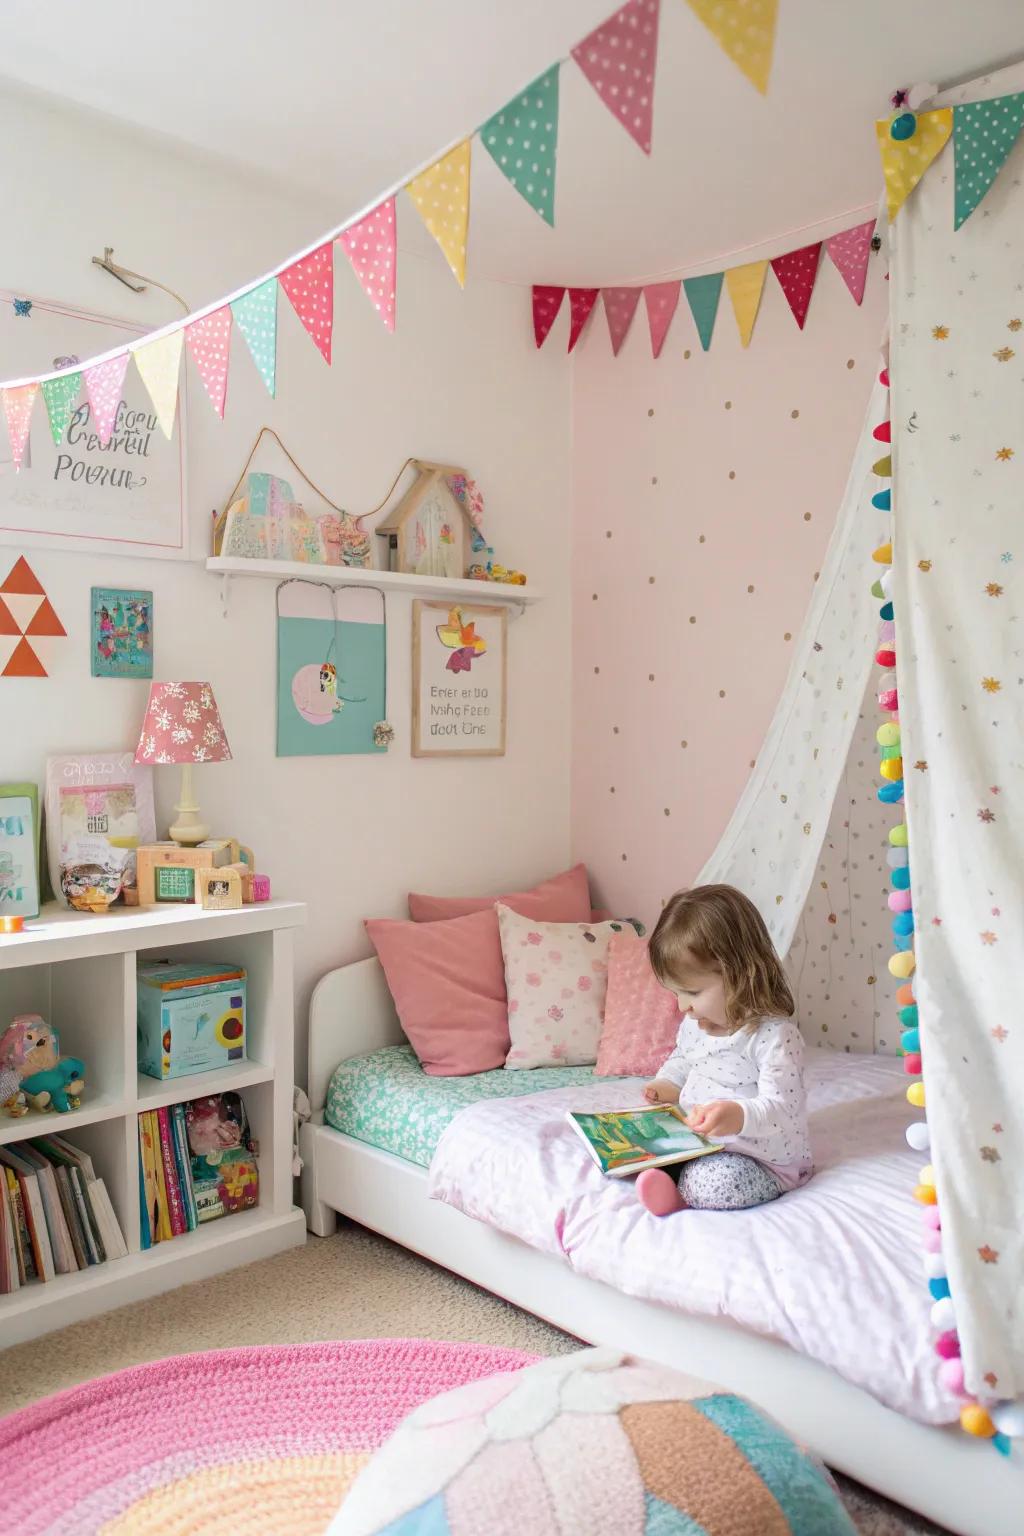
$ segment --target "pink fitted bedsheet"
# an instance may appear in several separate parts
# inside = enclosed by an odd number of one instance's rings
[[[564,1118],[566,1111],[635,1107],[641,1079],[617,1080],[474,1104],[457,1114],[437,1146],[428,1175],[430,1195],[543,1251],[563,1258],[574,1270],[629,1294],[695,1315],[725,1318],[810,1356],[904,1415],[932,1425],[956,1420],[959,1404],[939,1384],[921,1250],[919,1209],[910,1195],[921,1158],[906,1147],[905,1075],[899,1060],[810,1049],[807,1076],[815,1173],[808,1184],[755,1211],[721,1213],[686,1211],[660,1220],[642,1210],[630,1181],[603,1177]]]

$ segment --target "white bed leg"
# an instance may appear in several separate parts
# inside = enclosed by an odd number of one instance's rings
[[[318,1197],[317,1178],[315,1125],[312,1121],[301,1125],[299,1133],[299,1148],[303,1166],[300,1177],[301,1203],[306,1219],[307,1230],[320,1237],[330,1237],[337,1229],[337,1212]]]

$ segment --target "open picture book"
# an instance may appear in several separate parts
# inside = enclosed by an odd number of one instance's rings
[[[715,1152],[721,1149],[685,1125],[684,1112],[674,1105],[661,1104],[628,1110],[597,1113],[567,1112],[567,1119],[580,1137],[602,1172],[611,1177],[624,1177],[645,1169],[686,1161]]]

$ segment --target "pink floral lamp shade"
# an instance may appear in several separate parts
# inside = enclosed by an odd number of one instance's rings
[[[134,761],[141,764],[189,764],[230,760],[232,756],[212,689],[208,682],[157,682],[152,684],[145,716]]]

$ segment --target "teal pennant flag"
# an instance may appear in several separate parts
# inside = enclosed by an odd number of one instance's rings
[[[559,65],[555,65],[479,129],[480,140],[503,174],[526,201],[549,225],[554,226],[555,165],[558,133],[559,96]]]
[[[49,425],[55,446],[60,447],[81,391],[81,373],[77,371],[43,382],[41,388],[48,415]]]
[[[955,171],[954,228],[959,229],[988,192],[1013,147],[1024,125],[1024,92],[955,107],[953,132]]]
[[[703,350],[709,350],[723,281],[723,273],[717,273],[683,280],[683,286],[700,339]]]
[[[277,278],[271,278],[232,303],[231,307],[235,321],[248,346],[254,362],[271,397],[276,395]]]

